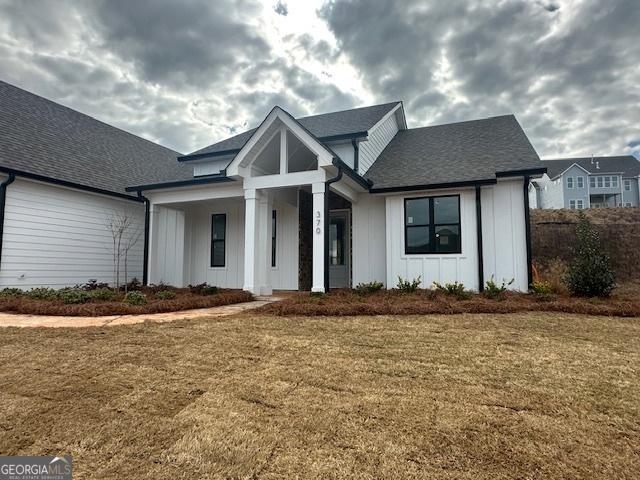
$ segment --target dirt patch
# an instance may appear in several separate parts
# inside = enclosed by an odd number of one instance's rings
[[[473,479],[516,478],[636,478],[640,467],[640,403],[640,325],[639,320],[555,314],[386,317],[287,318],[248,316],[212,320],[87,329],[7,329],[0,331],[0,449],[6,455],[72,454],[77,478],[442,478]]]
[[[335,290],[326,295],[318,296],[303,292],[290,296],[283,300],[260,307],[256,312],[285,316],[303,315],[308,316],[404,315],[431,314],[488,313],[508,313],[546,311],[598,315],[632,317],[640,316],[640,305],[639,286],[632,287],[627,286],[607,299],[594,298],[590,299],[569,297],[564,295],[534,295],[518,293],[506,293],[501,300],[490,299],[474,293],[469,299],[460,300],[454,296],[428,290],[420,290],[416,293],[404,294],[394,290],[384,290],[368,295],[360,295],[351,290]]]
[[[162,300],[154,298],[154,289],[141,290],[148,296],[148,303],[144,305],[131,305],[124,303],[122,293],[113,301],[102,301],[94,300],[81,304],[66,304],[59,300],[43,300],[29,298],[25,296],[9,297],[0,297],[0,312],[4,312],[35,315],[78,316],[96,316],[161,313],[220,306],[251,301],[253,297],[250,293],[238,290],[220,290],[212,295],[201,295],[195,294],[186,289],[174,289],[176,295],[174,299]]]

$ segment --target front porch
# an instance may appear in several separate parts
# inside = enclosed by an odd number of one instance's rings
[[[331,152],[283,112],[276,108],[226,168],[224,177],[215,177],[216,182],[156,190],[145,194],[150,201],[148,282],[181,286],[206,282],[220,287],[240,288],[258,295],[270,295],[273,290],[309,290],[324,293],[329,287],[347,287],[351,285],[351,204],[357,202],[359,191],[366,191],[355,179],[342,173],[348,167],[337,162]]]

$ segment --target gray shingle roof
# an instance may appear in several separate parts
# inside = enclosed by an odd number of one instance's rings
[[[640,176],[640,161],[633,156],[627,154],[627,156],[593,157],[593,165],[591,157],[552,159],[547,159],[543,160],[544,165],[548,168],[548,176],[553,179],[559,175],[575,163],[589,172],[593,174],[616,173],[622,173],[626,176]]]
[[[374,183],[373,189],[423,186],[496,179],[496,173],[545,168],[514,115],[507,115],[478,120],[405,130],[400,130],[374,163],[365,176]]]
[[[192,179],[192,167],[180,164],[175,160],[179,153],[99,121],[95,119],[4,82],[0,81],[0,166],[16,170],[117,193],[125,193],[125,187],[131,185]]]
[[[316,115],[298,118],[297,121],[319,139],[333,136],[350,134],[368,131],[372,127],[387,113],[400,102],[393,102],[384,104]],[[255,131],[255,128],[195,151],[188,155],[199,155],[230,150],[239,150]]]

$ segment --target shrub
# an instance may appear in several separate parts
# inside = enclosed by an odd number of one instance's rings
[[[176,297],[176,293],[174,291],[170,290],[163,290],[155,293],[155,298],[159,299],[160,300],[168,300],[173,299]]]
[[[573,295],[586,297],[608,297],[615,286],[615,277],[609,257],[602,250],[598,231],[584,214],[580,211],[578,224],[576,228],[576,243],[572,251],[574,256],[564,281]]]
[[[143,305],[147,303],[147,296],[142,293],[138,291],[130,291],[125,295],[124,302],[130,305]]]
[[[472,293],[465,288],[463,283],[456,281],[452,283],[446,283],[444,286],[436,282],[433,283],[436,290],[454,296],[460,300],[465,300],[471,298]]]
[[[376,281],[366,283],[359,283],[355,288],[356,293],[363,295],[371,294],[377,292],[383,288],[383,283]]]
[[[507,290],[507,287],[514,283],[514,278],[507,282],[503,279],[502,284],[498,285],[494,280],[493,274],[491,277],[485,284],[483,295],[488,298],[493,299],[503,299],[504,295]]]
[[[88,282],[82,285],[76,285],[76,287],[75,288],[84,290],[85,291],[92,291],[100,289],[105,289],[109,287],[108,283],[99,283],[98,284],[97,279],[89,279]]]
[[[201,295],[212,295],[218,293],[218,288],[214,286],[208,285],[205,281],[204,283],[198,284],[194,286],[193,285],[189,285],[190,292],[194,294]]]
[[[110,301],[115,299],[117,295],[116,292],[108,288],[100,288],[92,291],[90,295],[92,299],[103,301]]]
[[[37,287],[39,288],[34,288],[28,291],[25,295],[32,299],[43,300],[56,300],[58,296],[58,292],[54,289],[45,287]]]
[[[66,304],[80,304],[85,303],[90,300],[91,296],[88,292],[78,288],[63,288],[57,292],[57,298]]]
[[[4,288],[4,289],[0,291],[0,297],[16,297],[21,296],[25,293],[20,289],[16,288]]]
[[[156,293],[165,291],[169,291],[174,289],[174,287],[165,283],[161,281],[160,283],[156,284],[152,284],[146,287],[145,291],[148,293],[156,294]]]
[[[540,281],[535,281],[531,283],[530,289],[531,293],[535,294],[544,295],[549,295],[553,293],[553,289],[552,285],[548,282],[543,280],[538,280]]]
[[[419,276],[411,281],[402,279],[404,278],[398,276],[398,281],[397,288],[400,292],[405,293],[413,293],[417,291],[421,283],[422,283],[421,276]]]
[[[140,290],[142,286],[141,282],[136,278],[138,277],[134,277],[126,284],[126,288],[128,292],[131,291],[138,291]]]

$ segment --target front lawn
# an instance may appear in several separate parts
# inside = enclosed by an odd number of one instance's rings
[[[76,478],[445,478],[468,479],[523,478],[636,478],[640,468],[640,320],[543,313],[499,315],[464,315],[320,318],[257,316],[252,313],[234,317],[115,327],[74,329],[0,329],[0,451],[5,455],[71,454]]]

